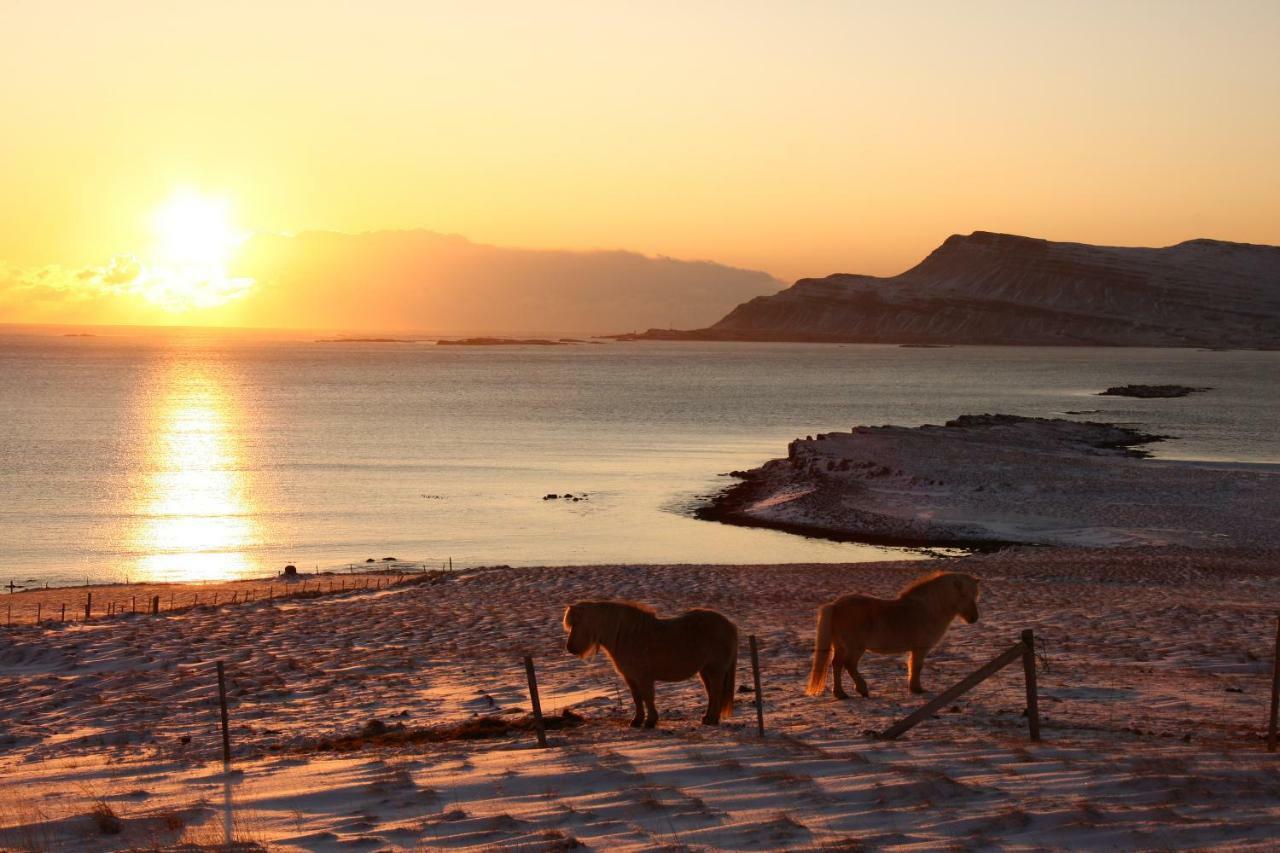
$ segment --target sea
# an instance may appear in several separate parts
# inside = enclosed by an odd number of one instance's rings
[[[390,558],[423,566],[849,562],[930,556],[928,552],[833,541],[696,520],[690,510],[734,481],[725,474],[784,455],[790,439],[861,425],[942,423],[961,414],[996,413],[1129,423],[1172,439],[1149,447],[1158,458],[1280,465],[1280,352],[1190,350],[589,341],[561,346],[438,346],[431,341],[337,342],[289,333],[101,328],[70,334],[25,327],[0,327],[0,582],[25,586],[122,581],[192,581],[270,575],[293,563],[302,571],[343,570]],[[1105,387],[1129,383],[1177,383],[1213,389],[1183,398],[1151,400],[1096,396]]]

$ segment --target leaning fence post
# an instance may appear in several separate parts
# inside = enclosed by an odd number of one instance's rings
[[[535,727],[539,748],[547,748],[547,742],[533,661],[532,656],[524,656],[524,663],[533,713]]]
[[[942,707],[965,693],[1023,655],[1025,646],[1019,641],[997,657],[938,695],[933,699],[887,729],[878,736],[884,739],[894,739],[929,717]]]
[[[1273,676],[1271,694],[1267,750],[1274,753],[1277,747],[1277,733],[1278,713],[1280,713],[1280,617],[1278,617],[1276,638],[1275,653],[1273,659]]]
[[[230,765],[230,759],[229,720],[227,707],[224,668],[224,662],[219,659],[216,664],[218,683],[223,755],[224,765]]]
[[[1027,629],[1022,632],[1021,637],[1024,648],[1022,654],[1022,659],[1025,677],[1026,701],[1026,710],[1028,721],[1030,740],[1035,741],[1040,741],[1040,722],[1038,710],[1037,676],[1036,671],[1034,636],[1032,629]]]
[[[755,705],[759,737],[764,737],[764,723],[762,699],[762,690],[759,666],[757,641],[755,635],[749,635],[749,644],[755,695]]]

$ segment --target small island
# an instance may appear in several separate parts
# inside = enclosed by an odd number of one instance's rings
[[[369,337],[338,337],[340,338],[318,339],[315,342],[322,343],[413,343],[413,340],[406,339]]]
[[[1175,384],[1149,385],[1137,384],[1130,384],[1122,386],[1112,386],[1096,396],[1121,396],[1146,399],[1161,398],[1178,398],[1187,396],[1192,393],[1206,392],[1213,389],[1206,387],[1194,387]]]
[[[440,339],[436,341],[436,345],[447,346],[566,346],[576,342],[570,339],[551,340],[547,339],[515,339],[492,337],[473,337],[460,339]]]

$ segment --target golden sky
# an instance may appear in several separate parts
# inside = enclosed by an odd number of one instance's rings
[[[621,249],[763,270],[785,280],[840,271],[893,274],[915,263],[949,234],[983,229],[1106,244],[1165,245],[1195,236],[1280,244],[1280,2],[880,2],[674,3],[186,2],[0,1],[0,199],[0,268],[77,267],[144,252],[155,239],[155,210],[186,186],[224,201],[243,232],[362,231],[422,228],[512,248]]]

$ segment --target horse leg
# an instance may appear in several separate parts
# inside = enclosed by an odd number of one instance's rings
[[[921,675],[924,662],[928,649],[926,648],[917,648],[910,651],[909,662],[909,690],[913,693],[924,693],[925,691],[921,684]]]
[[[638,683],[628,677],[624,679],[630,691],[635,705],[635,712],[630,724],[632,728],[638,728],[644,723],[644,710],[642,694]]]
[[[869,692],[867,684],[865,680],[858,670],[858,664],[865,651],[864,649],[855,649],[849,655],[845,661],[845,667],[848,673],[854,681],[855,688],[860,695],[865,698],[869,698]]]
[[[699,671],[699,676],[707,693],[708,701],[707,711],[701,721],[703,725],[719,725],[720,710],[723,704],[722,688],[724,680],[723,673],[710,668]]]
[[[849,698],[843,687],[842,680],[842,676],[844,669],[844,658],[843,649],[837,644],[834,648],[833,656],[831,664],[831,669],[833,680],[833,694],[835,699],[842,700]]]
[[[644,728],[655,728],[658,720],[658,714],[655,703],[655,696],[654,681],[650,680],[640,684],[641,696],[646,707],[647,713],[643,723]]]

